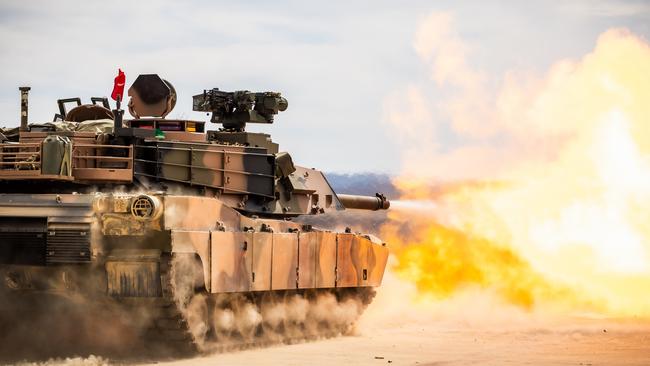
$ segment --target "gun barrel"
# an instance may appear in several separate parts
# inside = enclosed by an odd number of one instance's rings
[[[359,195],[337,194],[339,200],[344,207],[350,209],[375,210],[387,210],[390,206],[390,201],[386,199],[384,195],[378,193],[376,196],[363,196]]]

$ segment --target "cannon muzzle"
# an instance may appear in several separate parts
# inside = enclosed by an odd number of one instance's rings
[[[376,193],[376,196],[367,196],[355,195],[339,194],[337,195],[342,205],[346,208],[351,209],[374,210],[385,210],[390,207],[390,203],[383,194]]]

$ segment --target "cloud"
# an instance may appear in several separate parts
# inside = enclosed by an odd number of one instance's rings
[[[581,16],[588,16],[602,18],[642,17],[647,17],[650,13],[650,4],[644,1],[622,1],[606,0],[586,1],[575,1],[558,3],[558,7],[560,11],[569,12]]]
[[[410,85],[386,98],[387,111],[385,116],[392,125],[399,126],[397,139],[403,146],[403,172],[408,175],[421,175],[425,172],[433,177],[446,180],[486,178],[500,178],[524,162],[552,160],[560,150],[582,133],[591,129],[593,124],[611,108],[624,108],[635,120],[644,113],[642,100],[646,97],[647,74],[644,64],[649,48],[642,38],[625,29],[612,29],[599,36],[594,50],[578,59],[561,59],[540,73],[514,68],[505,72],[500,76],[494,73],[489,80],[482,70],[470,64],[473,47],[458,34],[455,17],[447,12],[433,12],[420,22],[414,38],[413,46],[422,63],[427,69],[430,81],[417,87]],[[397,113],[390,108],[398,102],[407,109]],[[410,102],[403,102],[397,96],[407,94]],[[448,145],[441,142],[446,139],[454,142]],[[430,90],[443,91],[432,96]],[[634,129],[640,129],[643,124],[636,124]]]

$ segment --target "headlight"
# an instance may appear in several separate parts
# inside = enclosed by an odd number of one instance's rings
[[[156,219],[160,215],[161,211],[161,205],[159,199],[155,197],[147,195],[140,195],[133,198],[131,202],[131,211],[132,215],[138,219]]]

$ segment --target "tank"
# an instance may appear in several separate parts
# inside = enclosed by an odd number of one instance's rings
[[[92,103],[84,105],[78,97],[58,100],[59,110],[52,123],[28,124],[28,87],[21,88],[21,125],[17,128],[0,130],[0,293],[12,310],[2,312],[2,329],[14,329],[15,323],[40,317],[58,319],[62,310],[44,301],[65,302],[65,309],[83,306],[84,318],[120,324],[130,330],[117,336],[140,341],[159,350],[198,352],[340,335],[348,331],[374,296],[374,289],[381,284],[388,257],[387,245],[373,235],[353,232],[348,228],[340,232],[301,223],[299,218],[351,209],[385,210],[391,203],[381,194],[367,197],[335,193],[322,171],[293,164],[295,160],[266,134],[246,131],[248,123],[273,123],[276,115],[289,107],[281,93],[240,91],[226,92],[213,87],[193,96],[193,110],[210,114],[210,122],[165,118],[176,105],[176,92],[172,84],[155,74],[139,75],[128,90],[130,119],[124,119],[118,92],[116,109],[110,110],[108,98],[92,98]],[[81,331],[71,339],[88,337]],[[208,124],[219,127],[208,131]]]

